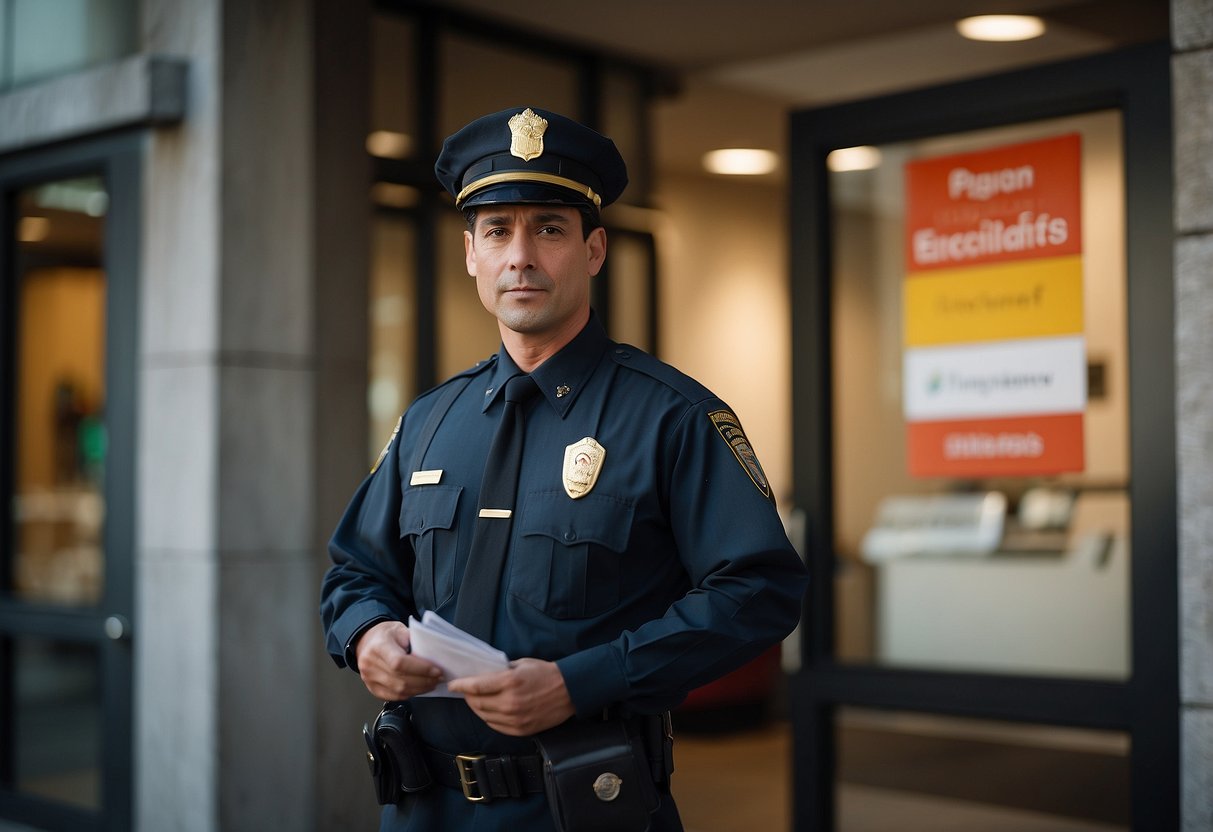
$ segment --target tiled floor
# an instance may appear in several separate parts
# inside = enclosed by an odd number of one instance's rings
[[[782,832],[791,828],[790,755],[790,732],[786,723],[775,723],[763,728],[717,736],[678,734],[674,791],[687,832]],[[924,793],[846,783],[840,787],[837,808],[839,832],[1072,832],[1122,832],[1126,827],[1065,815],[1023,810]],[[992,766],[974,772],[973,779],[1000,778],[1004,774]]]

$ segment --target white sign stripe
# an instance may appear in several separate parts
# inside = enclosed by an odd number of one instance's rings
[[[1061,337],[907,349],[904,356],[903,377],[904,412],[907,421],[933,421],[956,418],[1017,416],[1021,415],[1083,412],[1086,402],[1086,373],[1085,340],[1079,335]]]

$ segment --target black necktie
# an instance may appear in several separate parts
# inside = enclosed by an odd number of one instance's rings
[[[527,401],[538,392],[538,386],[528,374],[512,377],[505,385],[503,413],[489,451],[481,484],[478,516],[467,563],[459,591],[454,620],[455,625],[491,643],[493,624],[501,579],[509,545],[525,431],[523,412]]]

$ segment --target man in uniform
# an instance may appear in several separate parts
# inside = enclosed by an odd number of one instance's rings
[[[497,354],[414,400],[330,540],[332,565],[323,582],[321,611],[329,651],[338,665],[355,668],[374,697],[406,704],[434,783],[383,808],[383,830],[541,830],[554,828],[532,737],[553,728],[620,719],[628,724],[676,706],[688,692],[744,664],[787,635],[798,621],[807,571],[785,536],[765,475],[732,409],[697,382],[633,347],[611,342],[590,307],[590,285],[607,255],[598,211],[618,197],[627,183],[625,164],[611,140],[559,114],[521,107],[481,117],[447,139],[436,165],[436,175],[468,219],[465,262],[485,308],[497,318],[503,344]],[[442,681],[440,668],[411,652],[408,618],[428,610],[486,640],[511,658],[508,670],[450,681],[448,689],[464,698],[422,696]],[[650,818],[653,831],[682,829],[664,771],[652,772],[660,804]]]

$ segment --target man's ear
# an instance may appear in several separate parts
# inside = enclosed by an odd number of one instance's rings
[[[476,277],[477,273],[476,256],[473,237],[470,231],[466,230],[463,232],[465,247],[465,264],[469,276]]]
[[[607,244],[605,228],[599,226],[591,231],[586,240],[588,273],[591,277],[597,275],[601,269],[605,260]]]

